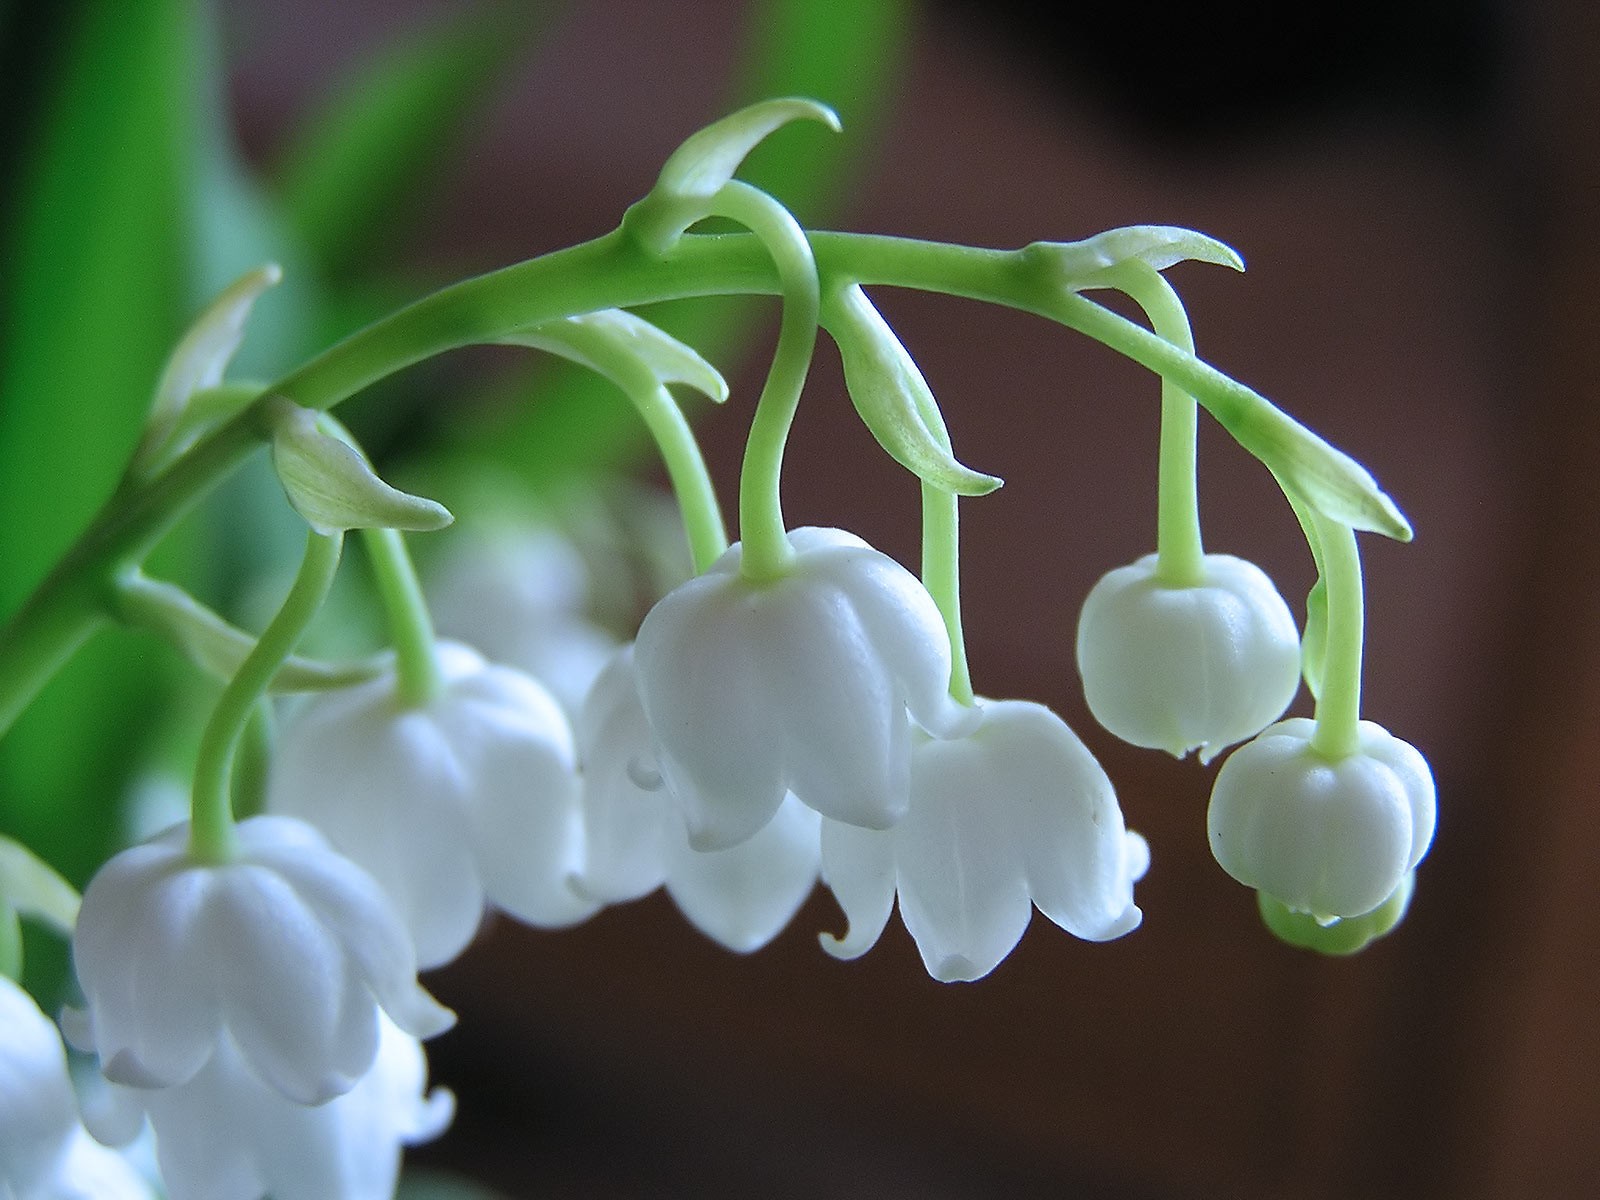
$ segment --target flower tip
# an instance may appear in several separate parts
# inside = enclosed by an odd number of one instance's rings
[[[959,954],[950,954],[929,965],[929,973],[937,981],[946,983],[959,982],[973,982],[986,976],[993,968],[981,969],[967,956]]]
[[[182,1078],[171,1077],[153,1070],[130,1048],[122,1048],[102,1063],[102,1074],[113,1083],[146,1090],[166,1088],[184,1082]]]
[[[1129,829],[1125,834],[1124,851],[1124,869],[1130,883],[1142,880],[1148,871],[1151,861],[1151,854],[1148,842],[1142,835]]]
[[[427,1040],[452,1029],[458,1020],[455,1012],[439,1003],[430,994],[418,987],[403,1008],[387,1008],[389,1015],[400,1028],[420,1040]]]
[[[457,1103],[455,1095],[449,1088],[435,1087],[428,1095],[416,1114],[413,1122],[403,1133],[406,1144],[415,1145],[434,1140],[446,1131],[454,1119]]]
[[[818,934],[818,943],[826,954],[839,961],[852,961],[862,956],[875,944],[876,938],[870,939],[851,937],[855,930],[849,929],[843,937],[838,937],[825,931]]]

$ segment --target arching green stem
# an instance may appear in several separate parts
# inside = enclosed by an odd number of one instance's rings
[[[436,651],[433,624],[414,565],[400,532],[392,529],[366,529],[361,532],[396,652],[397,696],[401,705],[422,708],[438,696],[442,684]]]
[[[778,273],[784,306],[774,357],[752,421],[741,472],[739,498],[742,576],[753,581],[769,581],[783,575],[793,557],[781,508],[781,473],[783,452],[805,382],[818,333],[820,314],[820,287],[815,260],[805,232],[783,206],[764,193],[736,180],[723,187],[713,203],[712,214],[732,219],[750,229],[771,254]]]
[[[229,785],[236,745],[252,709],[325,600],[338,567],[343,541],[343,534],[322,535],[311,532],[301,567],[282,607],[232,680],[226,685],[203,732],[199,748],[192,795],[190,854],[196,861],[219,863],[229,861],[236,849]]]
[[[1198,403],[1169,378],[1162,376],[1158,484],[1157,579],[1168,588],[1193,587],[1203,583],[1203,547],[1198,505],[1196,472]],[[1179,296],[1157,269],[1141,260],[1133,260],[1106,274],[1144,310],[1156,334],[1186,352],[1194,353],[1192,331]]]
[[[1315,521],[1322,553],[1328,610],[1326,640],[1320,690],[1315,709],[1316,727],[1311,740],[1312,747],[1329,760],[1342,759],[1357,750],[1364,629],[1364,605],[1362,571],[1355,533],[1350,527],[1317,514]]]
[[[683,236],[667,255],[652,255],[617,231],[589,242],[448,286],[368,326],[304,364],[263,393],[324,410],[396,371],[459,346],[496,342],[512,331],[564,316],[702,295],[785,292],[788,283],[763,242],[746,234]],[[878,236],[819,232],[809,236],[818,269],[831,287],[854,283],[909,287],[1011,306],[1066,324],[1169,379],[1197,398],[1239,442],[1284,478],[1315,485],[1306,498],[1320,509],[1333,504],[1389,537],[1410,538],[1404,518],[1364,470],[1256,393],[1153,333],[1065,287],[1022,250],[1004,251]],[[191,506],[272,434],[261,401],[200,440],[154,477],[109,502],[21,609],[0,630],[0,736],[46,683],[115,612],[114,579],[139,564]],[[786,314],[796,359],[814,337]],[[765,471],[776,476],[769,452]],[[767,527],[781,526],[781,513]]]
[[[242,819],[264,812],[275,733],[275,725],[272,700],[264,693],[253,704],[238,741],[232,773],[232,808],[236,818]]]

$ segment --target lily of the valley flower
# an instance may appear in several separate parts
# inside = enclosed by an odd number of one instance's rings
[[[1035,906],[1056,924],[1084,940],[1110,940],[1133,930],[1142,918],[1131,891],[1149,863],[1144,838],[1126,830],[1109,778],[1075,734],[1051,710],[1025,701],[979,701],[981,724],[968,736],[943,742],[919,735],[912,757],[910,809],[891,831],[874,831],[827,820],[822,833],[823,877],[849,918],[846,938],[821,937],[824,948],[839,958],[855,958],[876,944],[898,894],[902,917],[932,977],[944,981],[974,980],[991,972],[1019,942]]]
[[[80,1124],[60,1034],[27,993],[11,980],[0,975],[0,1198],[7,1200],[149,1200],[150,1188],[125,1159],[91,1140]]]
[[[1338,760],[1325,757],[1311,744],[1316,722],[1302,717],[1277,723],[1231,755],[1217,775],[1208,812],[1208,829],[1214,857],[1230,875],[1288,907],[1325,921],[1367,914],[1393,897],[1427,851],[1435,827],[1435,786],[1428,764],[1418,751],[1372,722],[1360,722],[1356,751]]]
[[[1226,747],[1255,735],[1283,714],[1298,687],[1301,661],[1298,634],[1290,611],[1268,576],[1252,564],[1232,556],[1209,554],[1202,559],[1203,582],[1191,587],[1170,587],[1159,576],[1156,554],[1106,574],[1091,591],[1081,612],[1077,637],[1077,659],[1087,702],[1096,719],[1109,731],[1130,744],[1167,751],[1179,757],[1197,749],[1203,763]]]
[[[636,899],[663,885],[685,916],[704,934],[742,954],[762,947],[784,928],[817,883],[820,854],[819,816],[792,796],[786,797],[773,819],[746,841],[725,850],[697,851],[690,846],[683,816],[656,768],[649,727],[638,696],[632,646],[620,651],[599,677],[580,716],[577,729],[583,778],[584,862],[573,886],[596,900],[611,903]]]
[[[378,1051],[380,1007],[405,1031],[423,1038],[447,1029],[455,1019],[418,985],[412,941],[376,882],[302,821],[265,815],[238,824],[236,857],[217,865],[190,858],[187,825],[116,855],[96,874],[85,894],[73,942],[74,964],[87,1001],[79,1040],[93,1040],[107,1079],[132,1086],[157,1089],[187,1082],[229,1041],[260,1079],[294,1101],[319,1104],[349,1090],[368,1072]]]
[[[319,828],[339,851],[370,873],[386,891],[412,933],[420,964],[426,969],[454,959],[469,942],[480,922],[486,900],[534,926],[557,927],[583,920],[598,907],[567,886],[581,859],[582,837],[572,731],[558,704],[537,682],[517,670],[487,663],[474,651],[457,643],[440,642],[436,648],[443,683],[438,695],[424,707],[406,708],[397,701],[394,675],[312,699],[283,732],[269,785],[268,810],[297,816]]]
[[[480,533],[470,534],[433,574],[429,592],[434,620],[441,634],[471,643],[492,661],[527,672],[549,689],[570,716],[577,713],[592,683],[616,647],[616,639],[588,619],[589,571],[575,547],[551,529],[534,528]]]
[[[962,726],[963,712],[947,696],[951,664],[948,636],[935,604],[918,580],[894,561],[842,530],[802,528],[786,535],[795,556],[785,575],[756,583],[740,574],[742,547],[736,543],[707,572],[672,591],[650,611],[639,632],[635,653],[639,694],[656,743],[661,773],[683,808],[692,844],[699,849],[727,848],[749,838],[771,820],[789,792],[826,817],[867,828],[889,828],[904,815],[909,798],[910,714],[926,728],[944,734]]]
[[[137,1135],[147,1116],[156,1136],[157,1158],[170,1200],[330,1200],[392,1200],[402,1148],[438,1137],[452,1119],[455,1099],[447,1090],[426,1091],[426,1062],[420,1043],[383,1018],[377,1056],[371,1069],[345,1094],[316,1107],[295,1103],[257,1078],[236,1045],[224,1033],[216,1052],[193,1078],[172,1087],[148,1090],[115,1086],[89,1116],[94,1133],[112,1145],[123,1145]]]

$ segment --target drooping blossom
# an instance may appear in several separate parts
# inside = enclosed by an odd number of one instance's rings
[[[74,964],[86,999],[81,1035],[95,1044],[107,1079],[138,1088],[163,1088],[193,1079],[224,1045],[231,1045],[261,1080],[298,1103],[317,1104],[348,1091],[367,1074],[378,1052],[380,1008],[410,1034],[426,1038],[447,1029],[455,1018],[418,985],[412,941],[377,883],[304,822],[281,816],[259,816],[236,826],[237,853],[220,864],[191,859],[186,824],[116,855],[96,874],[84,896],[73,941]]]
[[[742,547],[737,543],[705,573],[672,591],[649,612],[638,634],[635,655],[639,694],[655,741],[661,774],[683,808],[691,843],[699,849],[727,848],[747,839],[770,821],[789,792],[826,817],[869,828],[889,828],[904,815],[908,801],[912,718],[940,734],[961,727],[965,713],[947,697],[951,663],[948,635],[933,600],[918,580],[893,560],[841,529],[802,528],[786,535],[796,555],[785,575],[756,583],[740,574]]]
[[[875,945],[896,902],[931,976],[944,981],[974,980],[988,974],[1010,953],[1026,929],[1034,907],[1071,934],[1089,940],[1110,940],[1133,930],[1142,918],[1131,891],[1149,863],[1145,839],[1126,830],[1109,778],[1075,734],[1050,710],[1027,701],[978,701],[979,727],[960,739],[938,740],[918,734],[912,754],[910,808],[894,829],[878,831],[825,820],[822,838],[823,878],[844,910],[850,926],[844,939],[823,935],[823,946],[837,957],[855,958]]]
[[[1251,737],[1281,716],[1297,691],[1300,675],[1300,645],[1292,614],[1268,576],[1252,564],[1232,556],[1209,554],[1202,559],[1203,582],[1195,586],[1169,587],[1158,575],[1158,558],[1154,553],[1106,574],[1091,591],[1083,607],[1077,632],[1077,660],[1088,706],[1102,726],[1128,743],[1181,756],[1197,749],[1203,763],[1228,746]]]
[[[1361,916],[1390,900],[1426,853],[1434,833],[1436,810],[1435,784],[1425,758],[1414,748],[1371,721],[1359,723],[1357,749],[1341,758],[1328,758],[1313,744],[1316,722],[1295,717],[1272,726],[1227,758],[1215,781],[1208,813],[1209,843],[1218,862],[1231,876],[1296,911],[1324,920]]]
[[[550,694],[523,672],[485,662],[474,650],[451,641],[436,646],[443,687],[423,706],[409,707],[398,702],[394,674],[316,697],[284,729],[273,764],[266,805],[270,811],[296,816],[316,826],[340,852],[369,872],[386,891],[411,932],[422,968],[436,967],[458,956],[478,929],[486,901],[526,922],[543,927],[561,927],[591,916],[597,906],[574,893],[568,883],[583,852],[573,740],[568,720]]]
[[[820,817],[792,796],[786,797],[774,818],[750,838],[728,849],[700,851],[691,847],[682,813],[656,768],[650,732],[638,695],[631,645],[622,649],[601,674],[580,715],[577,728],[583,779],[584,860],[574,886],[597,901],[616,903],[636,899],[663,885],[688,920],[708,936],[737,952],[750,952],[766,944],[786,925],[816,885],[820,856]]]

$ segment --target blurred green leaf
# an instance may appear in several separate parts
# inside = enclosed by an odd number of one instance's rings
[[[547,6],[499,3],[464,12],[444,27],[419,30],[385,46],[343,83],[325,107],[310,119],[283,156],[278,191],[285,214],[297,236],[329,271],[341,272],[371,255],[379,238],[392,234],[397,217],[413,213],[421,182],[438,176],[440,163],[458,142],[512,62],[531,45],[534,33],[543,26]]]
[[[837,212],[849,176],[873,141],[880,116],[898,85],[916,11],[914,0],[758,0],[750,6],[746,61],[732,85],[728,110],[769,96],[809,96],[831,107],[843,119],[844,135],[802,125],[777,133],[751,155],[739,176],[776,196],[807,225],[817,225]],[[536,387],[525,381],[503,386],[524,403],[499,406],[505,417],[485,421],[462,436],[468,459],[489,456],[521,472],[534,486],[558,488],[574,475],[623,469],[647,451],[643,426],[612,384],[581,370],[560,366],[538,371]],[[727,356],[748,334],[758,307],[742,299],[715,298],[640,308],[639,314],[730,372]]]
[[[182,225],[188,58],[196,7],[192,0],[153,0],[133,5],[82,4],[38,106],[39,121],[20,160],[17,192],[5,237],[5,329],[0,341],[0,515],[0,612],[12,612],[103,502],[131,450],[163,361],[180,328],[186,258]],[[140,648],[103,638],[90,646],[42,696],[0,747],[0,821],[71,878],[80,882],[110,845],[114,779],[136,711],[159,688],[141,661]]]

